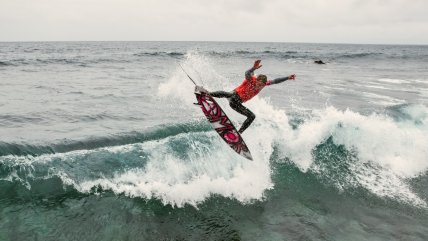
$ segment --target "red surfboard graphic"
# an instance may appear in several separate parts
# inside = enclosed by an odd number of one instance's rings
[[[195,91],[196,98],[204,114],[213,127],[224,141],[234,150],[239,154],[248,159],[253,160],[250,152],[247,146],[241,136],[225,113],[214,99],[206,93],[202,87],[196,86]]]

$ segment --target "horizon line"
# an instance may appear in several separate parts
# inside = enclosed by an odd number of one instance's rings
[[[424,46],[428,45],[428,43],[369,43],[335,42],[300,42],[266,41],[245,41],[223,40],[20,40],[6,41],[0,40],[0,43],[29,43],[52,42],[199,42],[222,43],[273,43],[296,44],[330,44],[353,45],[386,45],[417,46]]]

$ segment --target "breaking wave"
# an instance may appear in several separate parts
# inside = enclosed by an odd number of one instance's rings
[[[379,200],[392,201],[425,208],[428,197],[413,187],[413,180],[427,177],[428,161],[428,108],[420,105],[406,105],[392,106],[384,113],[364,115],[349,110],[341,111],[331,107],[315,112],[304,118],[278,110],[263,99],[257,97],[248,105],[258,117],[252,127],[245,132],[244,137],[254,157],[253,162],[244,159],[231,150],[204,121],[182,125],[160,126],[151,132],[127,134],[121,136],[101,138],[72,143],[53,144],[44,146],[32,146],[2,143],[2,155],[0,159],[0,190],[6,193],[11,185],[22,186],[20,190],[28,196],[83,195],[107,191],[126,196],[159,200],[164,203],[180,207],[187,204],[198,205],[213,195],[218,195],[245,203],[249,203],[269,197],[269,193],[280,186],[307,192],[321,192],[325,190],[312,190],[306,181],[316,182],[319,187],[336,189],[336,195],[361,195]],[[189,82],[183,78],[176,76],[159,88],[164,90],[177,81]],[[5,195],[10,199],[23,197],[14,192]],[[240,120],[239,116],[226,109],[234,120]],[[183,96],[171,96],[179,99]]]

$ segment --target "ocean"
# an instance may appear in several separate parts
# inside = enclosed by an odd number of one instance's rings
[[[295,240],[428,240],[428,46],[284,43],[206,42],[0,42],[0,240],[80,240],[251,240],[264,241]],[[266,87],[260,94],[244,104],[256,114],[255,122],[244,132],[243,136],[255,160],[250,161],[238,155],[226,145],[208,123],[199,107],[195,105],[194,86],[180,68],[180,63],[194,80],[209,90],[232,90],[243,81],[245,71],[250,68],[256,59],[262,59],[263,67],[255,72],[265,74],[271,79],[296,74],[296,80]],[[231,109],[226,99],[216,99],[237,126],[241,125],[245,118]],[[315,64],[314,60],[322,60],[327,64]]]

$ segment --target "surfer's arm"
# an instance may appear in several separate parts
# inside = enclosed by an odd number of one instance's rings
[[[294,74],[286,77],[276,78],[277,79],[267,81],[266,85],[278,84],[290,79],[290,80],[294,80],[295,79],[295,75]]]
[[[256,60],[254,63],[253,67],[246,71],[245,73],[245,77],[247,80],[251,80],[251,76],[255,75],[254,74],[254,71],[259,68],[263,66],[261,64],[260,66],[261,60]]]
[[[255,70],[253,66],[252,68],[251,68],[245,72],[245,79],[250,80],[251,80],[251,76],[255,75],[254,74],[254,70]]]

